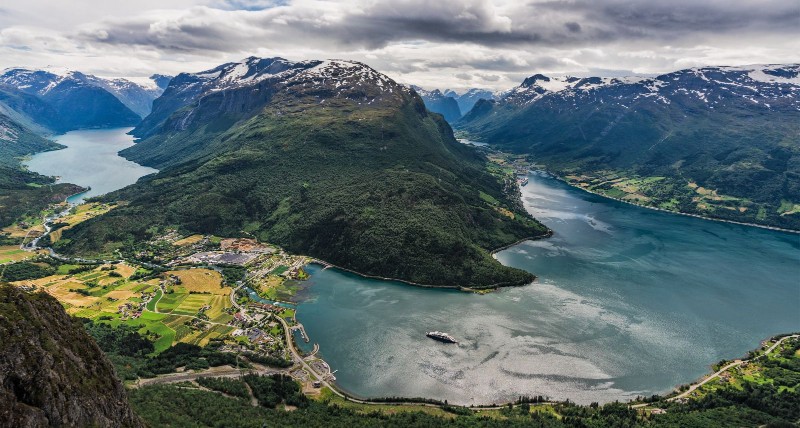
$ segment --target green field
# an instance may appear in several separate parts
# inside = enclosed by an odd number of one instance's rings
[[[49,293],[58,299],[71,315],[116,325],[123,323],[136,328],[139,332],[154,341],[156,353],[163,351],[178,341],[204,346],[210,339],[230,334],[235,329],[225,324],[234,318],[228,312],[232,306],[229,296],[231,288],[220,287],[220,275],[206,269],[179,271],[181,283],[167,286],[170,292],[165,294],[153,281],[147,282],[131,281],[127,278],[138,270],[128,265],[108,266],[99,266],[71,276],[67,272],[80,266],[62,265],[57,275],[30,281],[20,281],[18,285],[33,285],[47,289]],[[197,316],[200,308],[210,306],[206,313],[211,324],[198,323]],[[144,307],[140,308],[143,293],[153,293],[155,289],[155,294]]]
[[[162,296],[162,289],[158,288],[154,297],[147,303],[146,308],[149,311],[155,312],[156,310],[156,304],[158,303]]]

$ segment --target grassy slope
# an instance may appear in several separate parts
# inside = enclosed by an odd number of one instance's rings
[[[600,177],[610,170],[625,176],[666,176],[671,187],[659,189],[654,195],[660,202],[676,198],[684,201],[680,210],[716,217],[800,229],[800,215],[780,215],[783,201],[800,202],[800,113],[789,109],[773,110],[756,107],[744,100],[731,99],[710,109],[690,98],[673,98],[669,105],[645,97],[627,109],[609,102],[600,103],[591,96],[579,95],[565,107],[563,102],[545,98],[524,108],[498,103],[492,107],[487,103],[457,125],[472,136],[517,153],[530,153],[536,161],[563,175],[574,173]],[[689,181],[744,200],[743,206],[750,206],[743,212],[728,209],[704,211],[691,199],[697,196],[685,186]]]
[[[259,114],[221,133],[216,131],[227,118],[206,122],[203,128],[159,137],[141,144],[149,159],[165,159],[167,150],[158,146],[164,144],[190,161],[167,168],[152,179],[110,196],[131,201],[129,205],[68,231],[66,251],[88,253],[113,250],[123,243],[147,238],[155,226],[176,226],[189,232],[234,236],[250,233],[260,239],[367,274],[396,278],[427,284],[477,286],[524,283],[533,279],[530,274],[498,264],[487,251],[529,236],[540,235],[546,229],[524,213],[512,221],[481,200],[480,191],[490,195],[511,207],[515,204],[502,194],[502,185],[484,170],[485,160],[469,148],[455,142],[450,129],[440,116],[427,114],[419,97],[395,94],[393,101],[364,106],[346,97],[328,98],[323,106],[315,95],[297,91],[283,91]]]

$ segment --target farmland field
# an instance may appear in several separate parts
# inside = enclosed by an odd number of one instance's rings
[[[112,265],[102,265],[74,274],[67,273],[80,265],[63,265],[59,267],[58,274],[34,280],[20,281],[14,284],[20,286],[35,287],[48,293],[60,301],[70,315],[115,325],[124,324],[136,327],[140,333],[154,340],[156,353],[161,352],[177,342],[183,342],[204,346],[212,339],[230,334],[235,328],[225,325],[234,318],[228,313],[232,305],[230,301],[231,288],[222,286],[222,276],[215,271],[207,269],[193,269],[168,272],[163,278],[168,278],[165,294],[159,285],[160,279],[140,280],[129,280],[138,268],[124,263]],[[197,318],[204,307],[208,322]]]
[[[11,246],[0,246],[0,264],[19,261],[34,257],[38,254],[37,252],[21,250],[16,244]]]

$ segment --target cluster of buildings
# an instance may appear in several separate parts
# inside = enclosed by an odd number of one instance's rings
[[[124,319],[128,318],[132,319],[136,319],[140,317],[143,310],[146,304],[142,302],[137,303],[133,302],[126,302],[118,307],[117,313],[121,314],[122,318]]]

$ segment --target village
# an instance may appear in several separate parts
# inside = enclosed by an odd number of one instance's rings
[[[287,253],[278,247],[262,243],[250,238],[221,238],[209,235],[183,235],[172,229],[132,251],[117,254],[122,259],[89,264],[81,260],[72,262],[65,258],[52,258],[43,250],[18,252],[32,265],[58,264],[52,275],[12,282],[29,291],[45,291],[60,301],[70,315],[98,322],[130,325],[154,342],[156,354],[180,342],[204,347],[214,340],[218,351],[238,354],[253,363],[284,368],[312,389],[321,386],[318,378],[335,380],[327,363],[314,357],[319,346],[305,357],[294,347],[293,340],[309,341],[304,329],[295,319],[296,306],[291,300],[300,282],[308,277],[303,269],[312,259]],[[59,219],[62,228],[67,228],[111,207],[94,204],[76,207]],[[49,234],[41,224],[15,224],[15,229],[5,232],[19,236],[44,236]],[[53,244],[61,237],[57,228],[48,237]],[[313,367],[298,363],[305,358]]]

